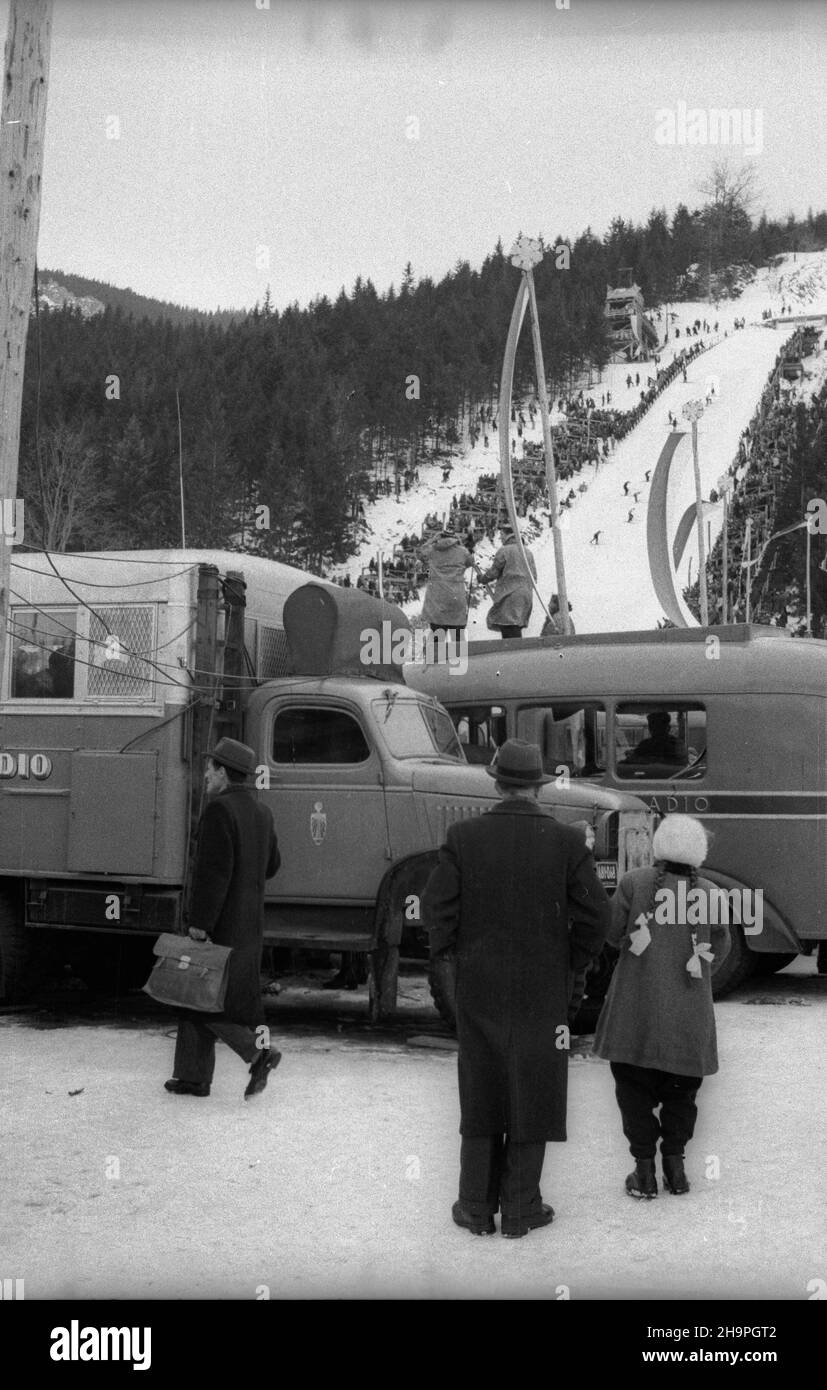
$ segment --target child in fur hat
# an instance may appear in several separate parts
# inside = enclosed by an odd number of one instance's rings
[[[624,1130],[636,1167],[626,1180],[626,1189],[634,1198],[656,1198],[655,1154],[660,1138],[664,1185],[669,1192],[679,1194],[690,1191],[683,1164],[685,1146],[693,1135],[697,1113],[696,1096],[703,1077],[719,1070],[711,984],[711,965],[725,958],[731,942],[714,885],[696,873],[707,857],[708,841],[703,825],[693,817],[674,814],[664,817],[653,838],[654,865],[625,874],[612,901],[612,922],[606,940],[621,952],[595,1034],[594,1054],[610,1061]]]

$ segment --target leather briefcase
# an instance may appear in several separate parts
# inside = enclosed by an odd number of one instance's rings
[[[149,978],[143,988],[156,1001],[176,1007],[211,1013],[221,1012],[224,1006],[232,948],[218,945],[208,941],[198,942],[186,935],[163,933],[152,948],[157,959]]]

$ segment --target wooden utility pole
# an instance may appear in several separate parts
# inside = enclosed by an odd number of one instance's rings
[[[0,379],[0,510],[17,516],[17,492],[23,380],[40,214],[42,168],[53,0],[10,0],[3,78],[2,112],[0,116]],[[11,539],[0,532],[0,680],[3,674],[8,617]]]

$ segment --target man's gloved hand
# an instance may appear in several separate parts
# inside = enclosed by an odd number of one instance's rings
[[[195,927],[188,927],[188,934],[190,938],[196,941],[206,941],[208,937],[207,933],[204,931]]]

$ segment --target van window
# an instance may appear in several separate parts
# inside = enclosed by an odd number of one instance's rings
[[[77,639],[77,615],[75,610],[42,610],[13,607],[9,616],[12,639],[11,692],[12,699],[72,699],[75,694],[75,654]]]
[[[520,707],[516,713],[516,736],[536,744],[541,749],[545,773],[556,774],[559,768],[566,767],[571,777],[594,777],[602,775],[606,768],[607,736],[607,718],[604,706],[598,702],[563,701]]]
[[[336,709],[321,707],[293,707],[281,709],[275,717],[273,735],[273,761],[282,764],[359,764],[370,758],[370,750],[359,724],[349,713]]]
[[[468,763],[489,765],[498,749],[506,739],[506,712],[501,706],[476,705],[451,708],[450,713]]]
[[[636,702],[618,705],[615,718],[615,771],[617,777],[639,780],[670,780],[677,777],[692,779],[704,776],[706,771],[706,712],[701,704],[686,702],[676,702],[659,704]]]

